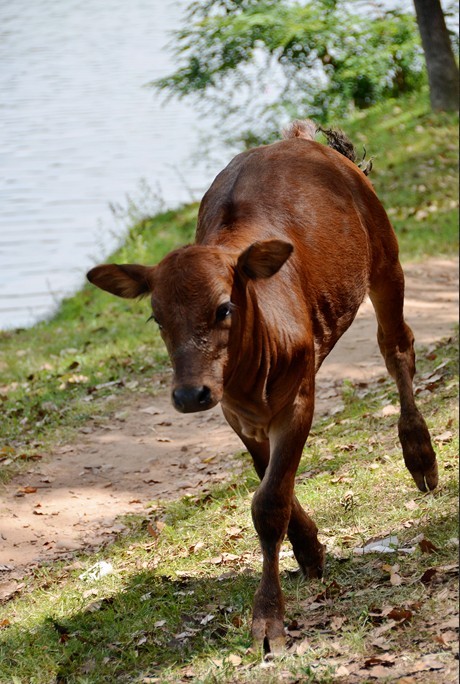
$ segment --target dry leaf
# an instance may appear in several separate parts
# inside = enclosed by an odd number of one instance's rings
[[[231,526],[233,527],[226,528],[225,531],[229,538],[232,539],[236,539],[241,538],[242,528],[235,526]]]
[[[423,574],[420,579],[421,583],[427,584],[433,580],[437,573],[437,569],[435,568],[428,568]]]
[[[433,437],[433,441],[440,443],[447,443],[451,441],[453,437],[453,435],[452,431],[448,430],[438,435]]]
[[[347,620],[347,618],[345,617],[338,616],[334,616],[331,621],[330,625],[332,630],[334,631],[338,631],[343,625]]]
[[[432,670],[441,670],[445,667],[443,663],[438,660],[436,654],[429,654],[422,656],[422,658],[410,667],[410,673],[420,672]]]
[[[413,612],[408,609],[403,608],[399,607],[395,607],[388,613],[387,617],[392,620],[395,620],[400,623],[410,620],[413,616]]]
[[[396,572],[392,572],[390,576],[390,582],[392,586],[400,586],[403,582],[403,580],[401,576]]]
[[[30,486],[27,486],[17,489],[18,493],[28,494],[35,493],[37,492],[37,487]]]
[[[390,667],[394,665],[395,661],[395,656],[388,654],[383,654],[379,656],[372,656],[365,661],[365,667],[368,668],[378,665],[382,665],[385,667]]]
[[[431,542],[432,541],[425,539],[423,539],[418,543],[420,548],[423,553],[432,553],[440,550]]]
[[[303,655],[311,648],[309,641],[306,637],[296,646],[296,650],[295,651],[298,656],[302,656]]]
[[[165,412],[161,409],[160,409],[153,405],[140,409],[139,410],[140,413],[144,413],[150,415],[159,415]]]
[[[342,665],[338,667],[338,668],[335,672],[335,677],[341,677],[341,678],[349,676],[350,672],[345,666]]]
[[[384,417],[386,417],[399,414],[400,410],[397,406],[390,404],[384,406],[381,410],[380,415]]]
[[[373,677],[374,678],[388,678],[388,672],[383,665],[377,665],[369,669],[369,676]]]
[[[207,561],[206,562],[217,565],[222,563],[222,556],[218,556],[210,559]]]
[[[243,659],[239,656],[235,654],[232,654],[227,657],[227,661],[235,667],[239,666],[241,664],[242,660]]]
[[[149,522],[147,526],[147,530],[150,535],[155,538],[157,538],[162,530],[164,529],[165,525],[165,523],[160,521],[154,521],[153,523]]]

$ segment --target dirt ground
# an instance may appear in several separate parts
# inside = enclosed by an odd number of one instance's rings
[[[81,429],[79,439],[57,447],[54,452],[2,488],[0,510],[0,596],[8,596],[10,583],[32,567],[57,558],[68,558],[79,550],[98,549],[124,528],[116,519],[124,514],[144,512],[147,503],[157,499],[173,499],[188,493],[200,493],[242,467],[241,461],[234,458],[234,453],[242,448],[240,441],[225,422],[218,407],[206,413],[184,415],[175,412],[170,403],[169,391],[166,386],[154,399],[139,394],[131,403]],[[420,264],[406,265],[406,319],[414,330],[417,346],[427,346],[450,334],[458,318],[458,263],[453,260],[431,259]],[[340,390],[344,379],[366,383],[386,374],[376,341],[376,324],[371,304],[367,300],[362,306],[354,323],[325,362],[317,377],[316,415],[334,414],[341,408]],[[25,487],[36,488],[36,492],[27,494],[19,492]]]

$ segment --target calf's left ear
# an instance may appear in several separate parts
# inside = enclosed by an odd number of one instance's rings
[[[90,282],[100,288],[108,292],[123,298],[134,298],[151,291],[151,279],[153,268],[135,264],[106,264],[97,266],[92,269],[87,273],[87,277]]]
[[[238,269],[247,277],[251,279],[264,278],[270,277],[276,273],[291,255],[293,248],[293,244],[280,240],[275,239],[252,243],[239,257],[237,264]]]

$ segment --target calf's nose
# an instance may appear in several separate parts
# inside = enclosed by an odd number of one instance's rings
[[[177,410],[184,413],[202,411],[211,407],[212,403],[211,391],[207,386],[193,387],[189,387],[188,386],[175,388],[172,393],[173,404]]]

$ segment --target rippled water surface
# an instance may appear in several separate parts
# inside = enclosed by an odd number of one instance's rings
[[[180,25],[181,9],[179,3],[156,0],[95,0],[85,3],[75,0],[18,0],[0,5],[0,113],[1,139],[0,174],[0,329],[27,325],[51,313],[62,296],[76,289],[82,283],[85,270],[115,247],[114,222],[108,203],[124,202],[126,195],[139,196],[141,178],[171,206],[190,199],[190,192],[199,197],[217,171],[209,163],[191,161],[198,142],[198,118],[187,102],[171,102],[163,107],[154,90],[143,87],[145,83],[171,71],[172,63],[164,48],[170,39],[168,32]]]

